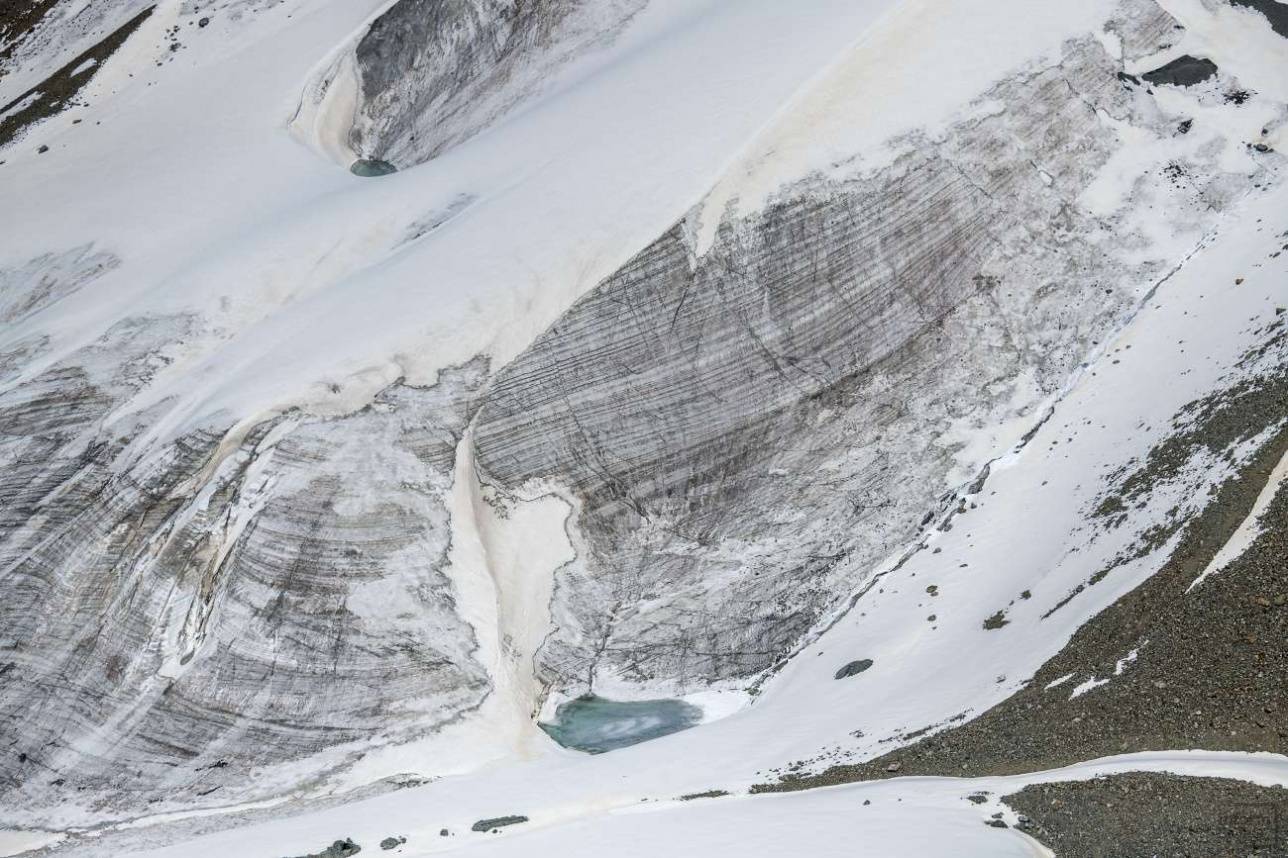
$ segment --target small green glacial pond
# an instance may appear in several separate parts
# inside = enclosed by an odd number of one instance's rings
[[[681,700],[669,699],[638,701],[615,701],[593,696],[586,696],[562,704],[556,709],[554,722],[538,725],[561,746],[591,753],[602,753],[657,738],[692,727],[701,722],[703,713],[699,707]]]
[[[350,166],[350,170],[354,175],[366,178],[384,176],[397,172],[397,168],[388,162],[377,159],[359,159]]]

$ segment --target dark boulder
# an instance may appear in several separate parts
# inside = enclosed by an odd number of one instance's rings
[[[1208,79],[1215,75],[1218,69],[1217,65],[1209,59],[1184,55],[1158,68],[1141,76],[1147,83],[1180,86],[1190,86]]]
[[[873,664],[872,659],[860,659],[848,663],[839,669],[836,673],[834,678],[839,680],[845,678],[857,675],[869,669]]]
[[[472,825],[472,831],[479,832],[494,831],[500,828],[517,824],[528,822],[528,817],[520,815],[509,815],[500,817],[483,819],[476,822]]]
[[[359,853],[362,848],[349,837],[341,840],[337,840],[330,846],[319,852],[302,856],[298,858],[348,858]]]

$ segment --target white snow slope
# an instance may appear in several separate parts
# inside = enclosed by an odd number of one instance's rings
[[[190,311],[204,320],[130,409],[167,402],[139,452],[220,411],[248,424],[297,406],[332,415],[360,408],[397,377],[428,384],[442,368],[488,353],[497,366],[514,357],[565,309],[698,203],[713,214],[759,208],[780,184],[857,157],[878,165],[891,136],[945,126],[964,103],[1025,63],[1055,54],[1068,37],[1098,30],[1117,3],[1016,0],[652,0],[613,43],[572,63],[506,120],[430,162],[383,179],[359,179],[325,158],[327,129],[293,122],[310,79],[387,4],[382,0],[287,0],[220,16],[191,36],[185,3],[163,0],[147,23],[100,71],[80,106],[35,127],[0,155],[0,268],[17,268],[40,252],[91,244],[120,256],[121,264],[87,287],[0,332],[5,343],[48,334],[52,347],[21,371],[30,378],[126,317]],[[1174,771],[1288,785],[1288,758],[1271,754],[1162,752],[1091,761],[1068,770],[1012,778],[902,779],[783,795],[745,796],[746,788],[796,760],[812,768],[882,753],[904,733],[981,712],[1015,692],[1085,621],[1156,570],[1166,552],[1146,556],[1044,623],[1037,602],[1016,602],[1003,629],[984,632],[979,621],[1026,589],[1051,601],[1084,581],[1131,540],[1126,531],[1088,542],[1079,531],[1101,474],[1142,455],[1166,433],[1165,418],[1219,385],[1284,298],[1288,256],[1270,258],[1288,198],[1271,162],[1231,148],[1227,164],[1267,175],[1197,247],[1159,232],[1157,245],[1187,262],[1146,300],[1127,327],[1089,359],[1028,445],[1013,451],[1026,426],[989,427],[966,438],[970,466],[996,459],[980,508],[898,569],[772,677],[752,705],[687,731],[597,757],[559,749],[532,727],[523,708],[501,704],[422,743],[382,750],[346,775],[323,806],[227,807],[222,815],[149,817],[76,834],[71,854],[249,858],[302,854],[349,836],[369,849],[390,834],[408,837],[400,856],[460,850],[479,855],[1044,855],[1042,847],[1021,833],[981,825],[1000,805],[966,803],[966,794],[1119,771]],[[1197,0],[1162,0],[1188,30],[1171,52],[1137,64],[1148,68],[1201,46],[1264,100],[1237,114],[1205,106],[1231,139],[1261,139],[1288,150],[1281,122],[1288,91],[1288,47],[1250,11]],[[488,548],[511,582],[544,575],[565,556],[561,509],[543,508],[508,533],[549,542],[527,555],[509,543]],[[1156,143],[1145,139],[1109,165],[1086,206],[1112,209],[1135,159],[1147,164]],[[49,832],[0,833],[0,856],[59,841],[70,820],[48,819]],[[399,772],[429,777],[429,783],[365,797],[343,793]],[[532,820],[501,835],[471,834],[474,820],[515,812]],[[859,683],[833,680],[837,664],[863,655],[876,662]],[[1047,694],[1091,693],[1108,677],[1076,676]],[[176,23],[185,26],[185,48],[169,56],[161,34]],[[714,788],[733,796],[681,804],[676,797]],[[466,607],[500,596],[461,584]],[[0,79],[0,103],[17,95]],[[417,238],[417,224],[446,218]],[[940,588],[932,610],[924,585]]]

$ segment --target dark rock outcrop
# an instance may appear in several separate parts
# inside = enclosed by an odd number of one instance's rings
[[[521,815],[508,815],[499,817],[482,819],[476,822],[471,826],[471,830],[475,832],[485,832],[494,831],[504,827],[529,822],[528,817]]]
[[[1213,77],[1217,72],[1217,65],[1208,59],[1184,55],[1156,69],[1145,73],[1141,76],[1145,81],[1154,84],[1166,84],[1176,86],[1191,86]]]
[[[852,661],[841,667],[835,674],[835,679],[842,679],[855,676],[869,669],[873,663],[873,659],[863,659]]]
[[[1265,16],[1274,31],[1281,36],[1288,38],[1288,5],[1276,0],[1230,0],[1234,5],[1247,8],[1253,9]]]
[[[327,848],[318,852],[301,856],[297,858],[348,858],[361,852],[361,846],[351,839],[347,838],[340,840],[336,840]]]

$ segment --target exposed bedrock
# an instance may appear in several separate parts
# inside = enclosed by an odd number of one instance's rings
[[[1140,175],[1117,216],[1096,218],[1077,199],[1119,145],[1114,123],[1126,122],[1170,136],[1172,123],[1145,94],[1120,85],[1116,65],[1091,38],[1068,43],[1062,62],[1000,83],[939,140],[916,135],[897,142],[898,158],[880,170],[855,169],[849,179],[811,179],[786,189],[765,210],[723,223],[710,250],[694,254],[695,214],[685,218],[574,307],[496,378],[477,417],[475,437],[482,476],[505,488],[542,478],[562,482],[581,499],[579,560],[559,572],[553,614],[559,627],[538,657],[548,681],[583,688],[604,677],[673,686],[751,677],[784,657],[881,562],[941,516],[962,474],[956,433],[1034,412],[1035,403],[1057,392],[1096,343],[1125,321],[1149,286],[1178,260],[1136,252],[1148,246],[1129,216],[1166,193],[1160,172]],[[1168,200],[1176,232],[1195,236],[1248,180],[1195,162],[1196,183]],[[1167,28],[1129,19],[1119,28],[1141,37]]]

